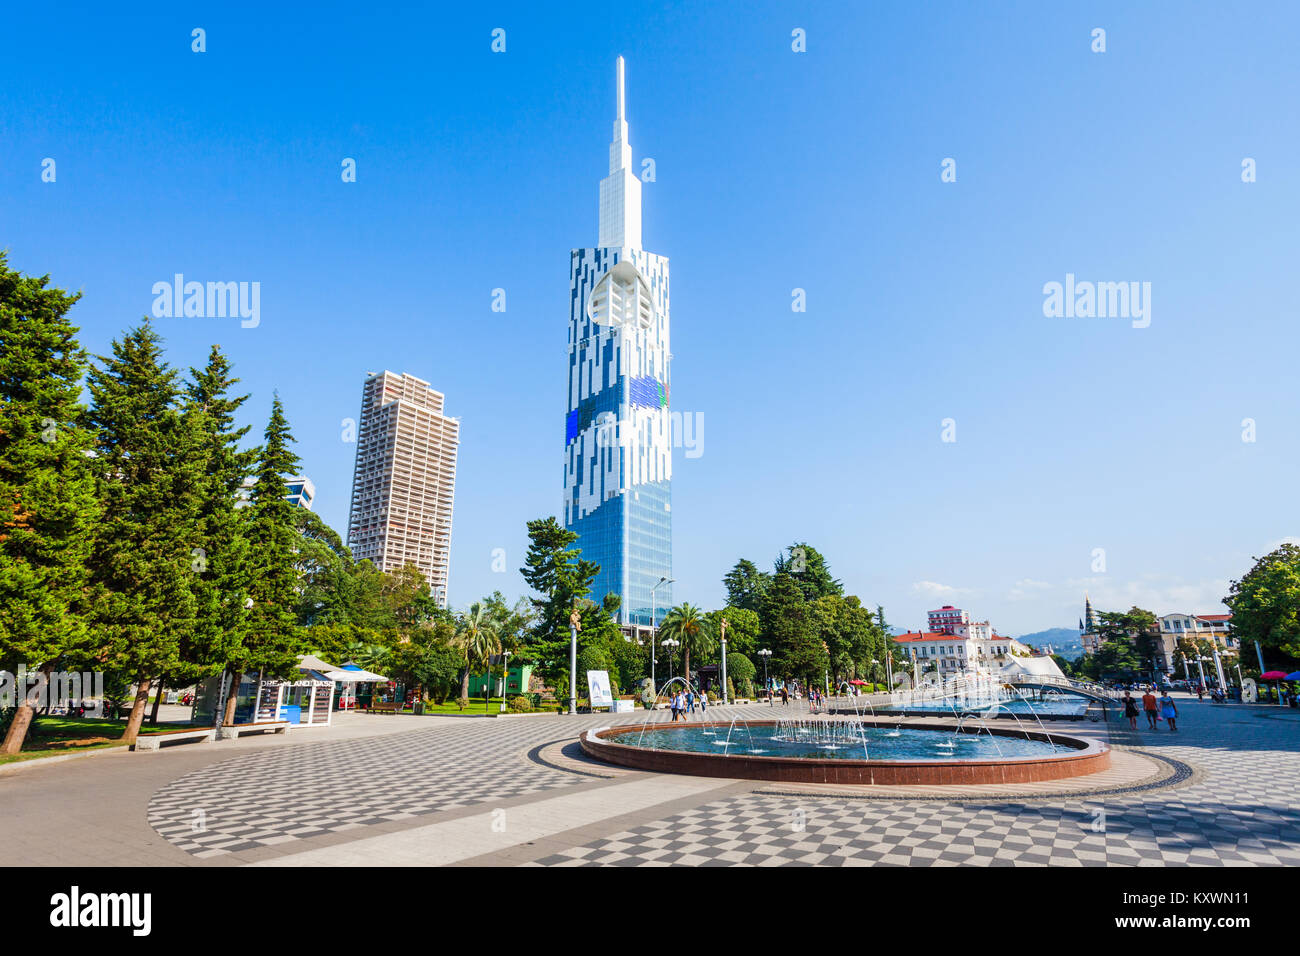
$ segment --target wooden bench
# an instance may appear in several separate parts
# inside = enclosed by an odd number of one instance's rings
[[[164,744],[214,740],[216,736],[216,728],[209,727],[197,730],[185,730],[171,731],[137,736],[136,742],[131,746],[131,750],[142,752],[158,750]]]
[[[278,734],[287,733],[290,725],[287,721],[265,721],[266,722],[230,725],[222,725],[219,737],[223,739],[235,739],[246,734],[267,733],[273,733]]]
[[[368,707],[368,712],[373,713],[387,713],[396,714],[401,712],[402,705],[394,700],[393,702],[383,702],[373,703]]]

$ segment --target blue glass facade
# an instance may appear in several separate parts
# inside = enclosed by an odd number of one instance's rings
[[[660,620],[672,601],[671,583],[650,592],[663,578],[671,578],[671,433],[669,420],[668,301],[668,260],[640,250],[581,249],[573,251],[568,373],[569,399],[565,422],[565,526],[576,532],[583,557],[601,566],[590,596],[599,602],[609,592],[621,597],[620,624],[648,627]],[[593,307],[613,276],[644,299],[643,311],[613,323]]]
[[[571,253],[568,390],[565,438],[564,526],[576,532],[584,558],[600,565],[590,596],[598,601],[611,593],[619,595],[621,624],[650,627],[671,603],[671,586],[658,587],[652,604],[651,590],[671,575],[671,437],[669,414],[670,381],[668,259],[641,249],[640,181],[633,169],[624,111],[623,62],[619,57],[617,109],[608,176],[600,184],[600,237],[595,248],[575,249]]]
[[[627,511],[628,539],[626,552],[628,564],[627,587],[624,599],[627,610],[625,623],[649,626],[661,619],[666,608],[671,607],[672,584],[665,584],[654,593],[653,602],[656,615],[652,620],[652,588],[663,578],[671,578],[671,484],[668,480],[640,485],[632,492]]]

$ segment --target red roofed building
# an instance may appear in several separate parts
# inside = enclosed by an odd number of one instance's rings
[[[1014,652],[1027,653],[1023,645],[1013,639],[994,635],[988,638],[977,638],[935,631],[910,632],[894,637],[911,660],[917,662],[920,674],[937,668],[942,677],[976,668],[992,669],[998,667]]]

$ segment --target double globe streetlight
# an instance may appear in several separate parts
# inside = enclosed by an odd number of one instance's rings
[[[680,642],[672,637],[662,640],[661,645],[666,648],[669,656],[670,670],[670,679],[668,683],[671,683],[673,679],[673,673],[674,663],[673,656],[676,647],[680,646]]]
[[[768,698],[770,707],[774,707],[772,689],[768,673],[768,660],[772,654],[772,650],[764,648],[756,652],[763,658],[764,668],[764,683]]]

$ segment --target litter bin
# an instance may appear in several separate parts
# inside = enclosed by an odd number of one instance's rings
[[[300,724],[301,718],[301,705],[282,705],[280,709],[280,720],[286,720],[292,725],[296,725]]]

